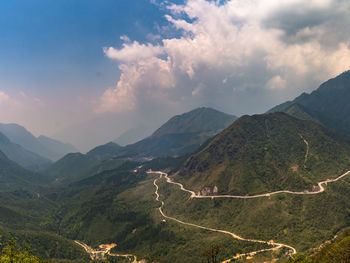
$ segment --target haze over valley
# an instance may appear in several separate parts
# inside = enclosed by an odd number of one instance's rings
[[[220,1],[208,0],[68,1],[17,0],[0,2],[0,262],[43,262],[226,263],[232,262],[311,263],[350,263],[350,37],[347,32],[350,25],[350,4],[344,1],[258,0],[249,1],[231,0]]]

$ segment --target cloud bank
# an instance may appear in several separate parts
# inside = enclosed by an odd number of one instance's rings
[[[275,104],[297,95],[302,91],[309,91],[316,88],[321,82],[350,68],[350,36],[347,32],[350,25],[350,2],[341,0],[312,0],[306,2],[302,0],[249,0],[208,1],[202,0],[189,0],[183,5],[169,3],[165,5],[167,10],[166,18],[172,29],[180,33],[178,38],[157,38],[157,42],[140,43],[122,35],[124,42],[121,48],[108,47],[104,48],[104,53],[108,58],[118,61],[121,75],[116,87],[107,89],[100,98],[95,109],[97,113],[114,112],[142,111],[145,106],[151,104],[160,107],[172,107],[180,109],[203,105],[211,105],[236,114],[264,111]],[[154,32],[158,37],[162,32]]]

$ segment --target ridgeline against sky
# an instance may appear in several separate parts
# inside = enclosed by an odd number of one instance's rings
[[[28,1],[13,0],[0,2],[0,122],[13,122],[21,124],[36,134],[46,134],[74,144],[82,150],[115,139],[123,132],[131,128],[144,125],[158,126],[171,116],[201,106],[210,106],[234,115],[258,113],[264,112],[275,105],[316,88],[320,83],[350,68],[350,38],[347,32],[350,22],[350,3],[338,0],[314,0],[306,2],[301,0],[256,0],[247,2],[242,0],[212,1],[199,0],[179,1],[159,1],[155,0],[121,1],[64,0],[58,1],[33,0]]]

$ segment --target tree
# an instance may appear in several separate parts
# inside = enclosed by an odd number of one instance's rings
[[[10,238],[5,244],[0,243],[0,262],[3,263],[41,263],[45,262],[43,261],[38,257],[32,254],[31,254],[29,250],[25,248],[24,249],[19,246],[14,238]]]
[[[222,248],[220,246],[216,245],[215,245],[211,247],[210,248],[203,251],[202,255],[207,258],[207,263],[216,263],[218,262],[217,259],[218,254],[222,251]]]

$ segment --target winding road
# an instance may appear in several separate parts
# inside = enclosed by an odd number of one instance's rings
[[[312,195],[321,193],[325,191],[324,185],[326,185],[329,183],[335,182],[350,174],[350,170],[346,172],[338,177],[334,179],[328,179],[324,181],[318,183],[317,186],[318,190],[314,191],[307,191],[307,190],[300,192],[295,192],[287,190],[283,190],[272,192],[262,194],[252,195],[247,195],[243,196],[237,195],[205,195],[207,196],[197,194],[193,191],[186,189],[181,183],[175,182],[170,178],[169,179],[168,174],[160,171],[154,171],[150,170],[146,172],[149,173],[164,175],[168,183],[176,185],[178,185],[182,191],[190,193],[190,198],[206,199],[223,198],[230,198],[245,199],[249,199],[265,197],[270,197],[268,196],[284,193],[298,195]]]
[[[274,247],[260,250],[244,254],[241,254],[221,262],[223,263],[227,263],[234,259],[236,259],[247,256],[253,256],[258,253],[274,250],[284,247],[290,250],[290,255],[296,254],[296,249],[290,245],[268,241],[244,238],[234,233],[229,231],[211,228],[198,225],[182,221],[173,217],[167,216],[163,211],[164,201],[159,200],[159,192],[158,194],[159,187],[157,183],[160,178],[165,177],[167,183],[173,184],[179,186],[181,190],[190,194],[190,198],[208,198],[212,199],[217,198],[229,198],[248,199],[264,197],[268,197],[272,195],[283,193],[293,194],[298,195],[312,195],[321,193],[325,191],[324,185],[328,185],[326,184],[329,183],[335,182],[341,179],[350,174],[350,170],[346,172],[338,177],[334,179],[330,179],[318,183],[318,190],[310,192],[309,191],[299,192],[295,192],[287,190],[283,190],[274,192],[249,196],[223,195],[204,196],[198,195],[193,191],[186,189],[181,183],[175,182],[170,178],[169,178],[167,173],[160,171],[156,171],[148,170],[147,173],[150,174],[159,174],[159,178],[155,179],[153,183],[156,189],[155,192],[156,197],[156,201],[161,202],[161,206],[158,209],[161,215],[165,218],[176,222],[181,224],[190,226],[209,231],[221,233],[230,235],[232,238],[243,241],[266,244]]]

